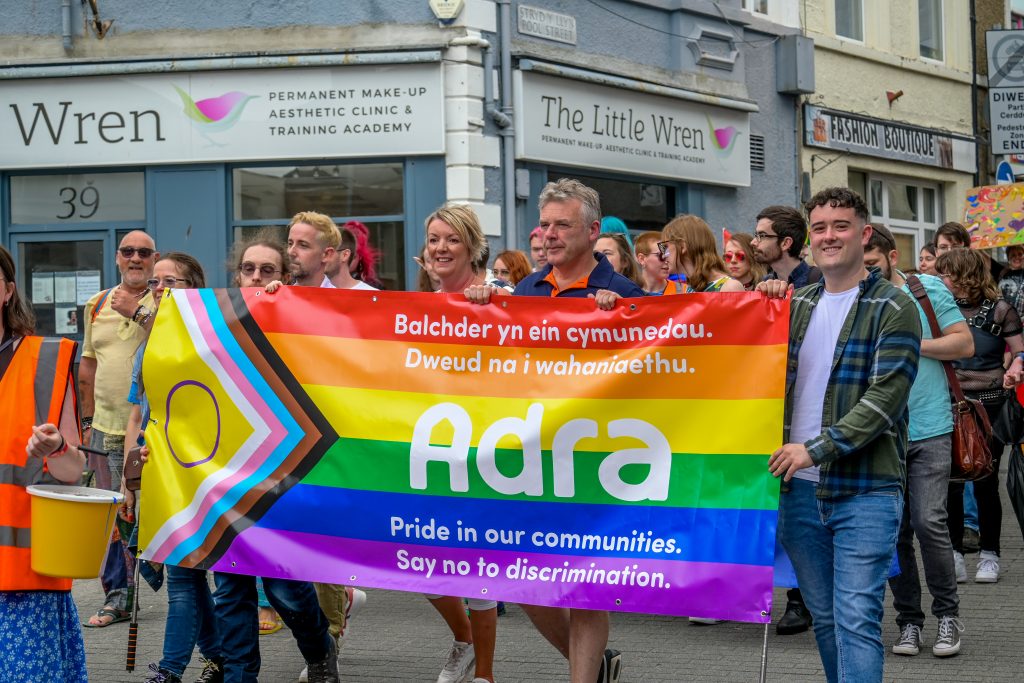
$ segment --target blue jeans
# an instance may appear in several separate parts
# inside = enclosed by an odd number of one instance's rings
[[[963,494],[964,526],[969,527],[976,531],[979,531],[979,512],[974,493],[974,482],[966,482]]]
[[[258,613],[255,577],[217,572],[215,576],[216,590],[214,596],[215,610],[224,653],[224,683],[256,683],[261,663],[258,641]],[[312,583],[264,577],[263,584],[268,600],[291,631],[301,653],[307,663],[323,661],[330,652],[331,640],[328,630],[329,624],[322,612]]]
[[[163,646],[163,657],[160,662],[160,667],[181,676],[189,664],[194,648],[198,644],[201,653],[207,660],[218,661],[222,660],[222,646],[214,612],[214,605],[205,570],[200,570],[167,565],[166,570],[166,580],[168,599],[168,609]]]
[[[805,602],[813,618],[813,627],[826,677],[829,682],[882,681],[884,650],[881,637],[885,587],[899,531],[903,497],[901,490],[889,489],[829,500],[817,500],[815,483],[792,479],[780,499],[780,528],[783,544],[793,563]]]

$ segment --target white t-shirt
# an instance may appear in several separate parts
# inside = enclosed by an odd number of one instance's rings
[[[794,443],[804,443],[820,435],[822,431],[822,413],[827,386],[829,381],[837,343],[842,328],[859,292],[859,286],[841,293],[831,293],[824,291],[811,315],[799,355],[794,391],[794,404],[789,442]],[[797,471],[794,475],[797,478],[817,482],[820,478],[820,467],[814,466]]]
[[[362,281],[357,280],[355,285],[354,285],[349,289],[358,290],[365,290],[378,291],[376,288]]]
[[[336,288],[329,278],[325,274],[319,288]]]

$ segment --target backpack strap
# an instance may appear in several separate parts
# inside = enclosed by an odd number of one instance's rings
[[[109,288],[111,289],[104,290],[101,295],[93,309],[91,315],[90,322],[93,323],[103,306],[113,288]]]

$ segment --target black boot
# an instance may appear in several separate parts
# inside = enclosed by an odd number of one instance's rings
[[[791,635],[801,633],[808,630],[812,623],[812,618],[804,602],[799,589],[791,589],[787,594],[788,600],[786,610],[776,626],[776,634],[781,635]]]

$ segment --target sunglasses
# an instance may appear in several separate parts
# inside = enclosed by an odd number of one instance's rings
[[[132,258],[137,253],[141,259],[146,259],[151,257],[155,253],[154,249],[144,247],[140,248],[126,246],[128,247],[120,247],[118,250],[122,257],[127,258]]]
[[[248,276],[253,275],[256,271],[258,269],[261,275],[269,277],[281,272],[281,270],[272,264],[264,264],[257,267],[256,264],[249,262],[245,262],[240,265],[239,270],[242,273]]]
[[[731,262],[735,260],[738,264],[744,262],[746,257],[744,252],[738,252],[726,251],[723,255],[724,260],[727,262]]]

